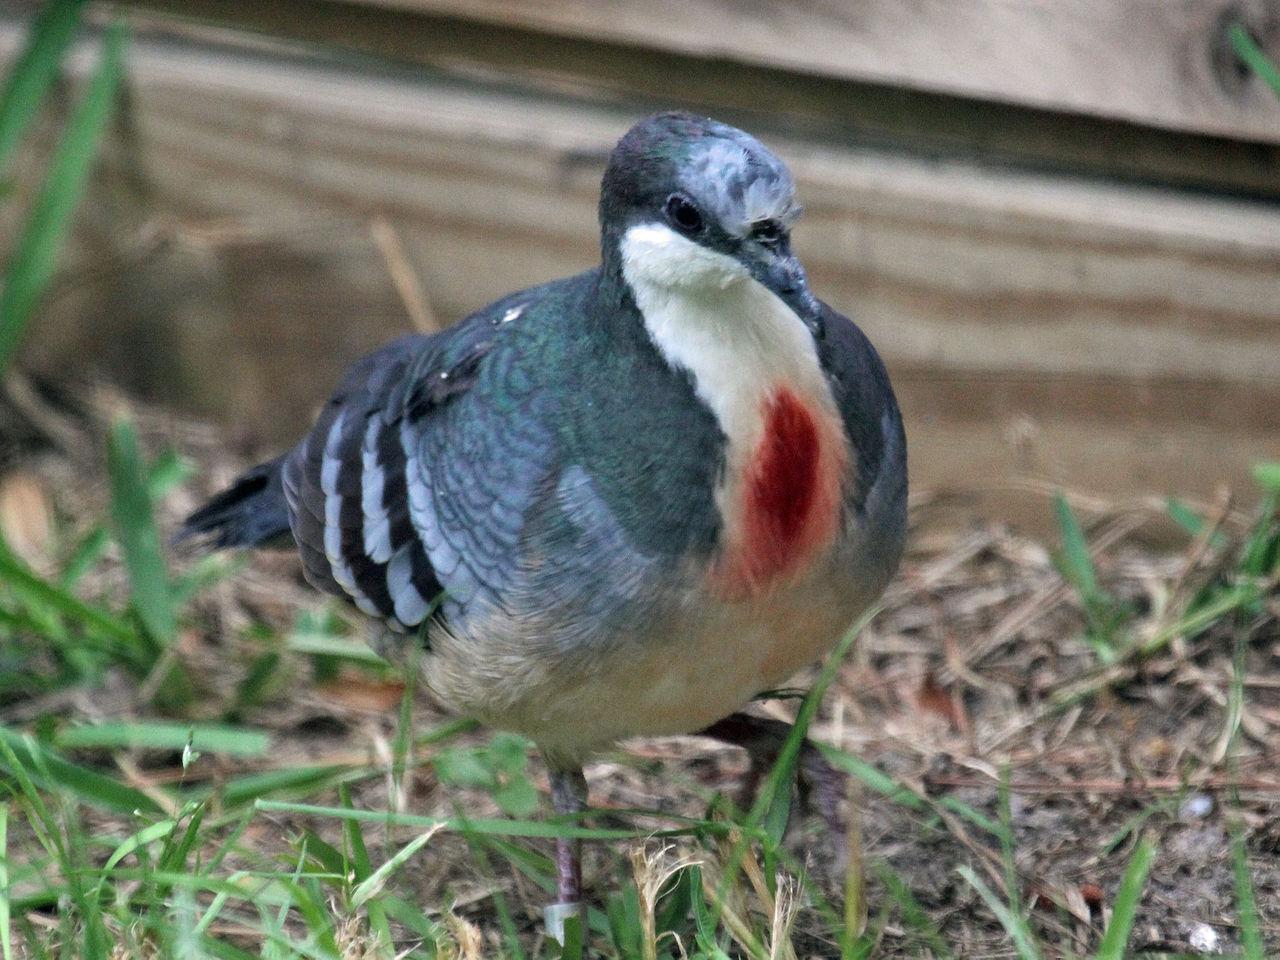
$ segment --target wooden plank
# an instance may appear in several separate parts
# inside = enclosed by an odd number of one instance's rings
[[[1155,182],[1280,200],[1280,145],[1137,126],[1131,122],[993,102],[694,55],[684,52],[546,32],[456,16],[382,6],[365,6],[357,17],[347,3],[306,0],[126,0],[137,18],[150,10],[162,13],[160,24],[172,29],[174,18],[256,32],[262,36],[304,41],[380,58],[376,64],[365,60],[366,69],[385,69],[387,59],[425,67],[437,75],[519,89],[637,111],[679,107],[715,114],[754,130],[841,145],[908,151],[922,155],[1019,167],[1033,171],[1099,175],[1142,183]]]
[[[1264,0],[1225,5],[1219,0],[971,0],[961,3],[950,0],[860,0],[856,4],[816,0],[761,0],[748,4],[724,0],[541,0],[345,0],[352,4],[469,18],[492,24],[676,51],[698,57],[767,65],[795,72],[892,85],[1125,120],[1154,126],[1273,143],[1280,142],[1280,104],[1262,82],[1240,71],[1225,39],[1226,24],[1238,19],[1280,58],[1280,3]]]
[[[368,228],[376,215],[395,225],[437,315],[448,322],[512,289],[581,269],[596,260],[595,203],[603,157],[635,115],[631,110],[414,73],[382,73],[321,57],[293,57],[140,36],[132,46],[129,101],[77,232],[72,262],[24,360],[50,372],[93,363],[235,424],[251,424],[258,443],[294,437],[346,363],[409,325]],[[891,363],[908,418],[916,487],[981,495],[1007,515],[1032,518],[1040,507],[1013,508],[1004,491],[1027,475],[1116,496],[1165,491],[1207,496],[1221,479],[1244,488],[1252,461],[1280,454],[1280,210],[1271,204],[999,169],[793,137],[768,139],[793,166],[807,210],[796,239],[820,295],[858,318]],[[16,31],[0,29],[0,55],[15,48]]]

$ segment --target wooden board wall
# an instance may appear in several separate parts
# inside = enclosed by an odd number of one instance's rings
[[[214,24],[265,38],[287,38],[323,48],[370,56],[379,64],[398,63],[465,80],[484,80],[566,102],[584,101],[642,110],[678,106],[731,118],[757,132],[791,134],[811,141],[876,148],[1077,175],[1099,176],[1139,183],[1158,183],[1280,200],[1280,144],[1248,137],[1242,126],[1273,126],[1271,95],[1233,60],[1226,62],[1239,80],[1241,103],[1221,110],[1243,125],[1213,136],[1191,126],[1175,132],[1107,114],[1067,112],[1014,93],[1020,85],[1007,83],[1002,100],[979,99],[955,76],[951,88],[938,92],[858,79],[856,69],[839,76],[802,72],[751,59],[744,48],[732,59],[677,48],[656,31],[646,44],[615,42],[581,29],[533,29],[517,17],[483,17],[493,4],[468,5],[432,0],[350,0],[127,0],[134,11],[159,11],[158,28],[181,22]],[[1111,37],[1106,74],[1118,102],[1136,63],[1156,54],[1147,44],[1138,52],[1126,48],[1129,32]],[[1164,98],[1197,100],[1187,85],[1175,80]],[[1096,5],[1125,10],[1132,0],[1090,0]],[[1181,0],[1180,6],[1202,9],[1204,0]],[[1014,47],[1026,39],[1016,33],[1003,42]],[[557,4],[520,4],[526,11]],[[1275,7],[1280,0],[1250,0]],[[1013,9],[1028,7],[1022,2],[1001,5]],[[628,7],[650,9],[645,0]],[[1078,69],[1098,72],[1098,63]]]
[[[509,290],[584,268],[596,257],[594,206],[603,156],[643,107],[617,98],[587,98],[466,74],[384,65],[227,36],[155,29],[154,21],[131,45],[128,92],[59,287],[24,358],[37,368],[102,367],[236,425],[262,445],[289,439],[300,429],[348,361],[408,327],[407,313],[370,229],[377,221],[391,224],[439,322],[449,322]],[[1022,168],[824,136],[780,124],[768,140],[793,166],[807,210],[796,240],[819,294],[858,319],[888,359],[908,420],[915,487],[963,496],[978,511],[1028,523],[1048,518],[1045,500],[1017,492],[1031,479],[1119,498],[1166,491],[1208,497],[1222,480],[1246,489],[1251,462],[1280,454],[1280,209],[1271,201]],[[17,24],[0,25],[0,54],[16,49]],[[73,73],[87,70],[90,52],[78,53]]]
[[[701,57],[775,66],[799,74],[866,81],[1132,121],[1170,129],[1223,135],[1268,143],[1280,142],[1280,105],[1259,78],[1238,68],[1225,33],[1233,22],[1246,27],[1263,46],[1280,52],[1280,4],[1273,0],[1071,0],[913,0],[755,0],[645,0],[345,0],[351,4],[470,19],[490,24],[683,52]]]

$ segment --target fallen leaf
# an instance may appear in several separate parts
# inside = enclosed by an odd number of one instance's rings
[[[52,533],[52,510],[42,483],[30,473],[18,470],[0,478],[0,532],[11,549],[29,565],[41,569],[48,563],[48,549]]]
[[[917,705],[923,712],[933,714],[946,720],[955,731],[964,732],[968,727],[967,718],[958,697],[939,684],[932,672],[928,672],[915,696]]]
[[[1034,884],[1032,888],[1032,908],[1049,914],[1064,911],[1086,925],[1092,921],[1093,910],[1098,906],[1090,900],[1088,888],[1097,889],[1100,897],[1101,891],[1095,885],[1085,884],[1078,887],[1069,884],[1062,886],[1045,882]]]
[[[388,712],[396,709],[400,703],[406,686],[400,681],[377,681],[345,675],[336,679],[319,684],[315,687],[316,695],[323,700],[350,709],[369,712]]]

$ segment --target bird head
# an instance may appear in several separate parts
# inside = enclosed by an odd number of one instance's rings
[[[776,294],[809,325],[816,326],[820,308],[809,290],[805,271],[791,249],[791,228],[802,210],[795,199],[795,184],[786,165],[754,137],[727,124],[682,113],[659,113],[638,123],[625,134],[612,152],[603,180],[600,205],[603,254],[606,265],[616,264],[628,278],[642,277],[647,284],[693,294],[715,291],[752,278]]]

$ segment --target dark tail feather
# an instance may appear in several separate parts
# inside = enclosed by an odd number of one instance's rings
[[[285,543],[290,531],[287,507],[282,484],[282,457],[255,467],[236,479],[230,487],[215,496],[188,517],[173,538],[174,543],[196,537],[203,538],[210,548],[271,546]]]

